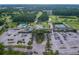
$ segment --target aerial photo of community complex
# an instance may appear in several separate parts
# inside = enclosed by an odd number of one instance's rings
[[[12,4],[14,5],[10,4],[10,5],[6,4],[2,5],[4,4],[0,5],[0,55],[79,55],[79,5],[40,5],[36,4],[38,5],[34,5],[28,4],[30,5],[16,4]]]

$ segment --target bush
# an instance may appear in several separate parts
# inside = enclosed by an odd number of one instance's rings
[[[38,43],[42,43],[44,40],[44,34],[42,33],[37,33],[36,36],[36,42]]]
[[[36,42],[39,44],[43,42],[43,40],[41,39],[36,39]]]
[[[26,49],[32,49],[32,46],[30,45],[26,47],[28,48]]]
[[[51,43],[50,45],[49,39],[46,44],[46,48],[51,48]]]
[[[59,53],[59,51],[57,49],[56,52],[53,54],[58,55]]]
[[[52,50],[48,50],[48,51],[42,53],[45,55],[54,55],[53,51]]]
[[[24,55],[24,52],[16,51],[11,50],[13,51],[11,51],[7,50],[9,51],[4,51],[4,55]]]
[[[32,45],[33,43],[34,42],[30,41],[29,40],[28,45]]]
[[[26,48],[26,46],[24,45],[16,45],[12,47],[22,48]]]
[[[4,48],[5,48],[3,44],[1,42],[0,45],[0,55],[4,54]]]

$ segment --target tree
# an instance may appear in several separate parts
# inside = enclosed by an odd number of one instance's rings
[[[30,44],[29,46],[28,44],[27,49],[32,49],[33,48]]]
[[[46,21],[47,21],[49,17],[48,16],[46,12],[43,12],[43,13],[38,19],[39,22]]]
[[[58,55],[59,53],[59,51],[57,49],[56,52],[53,54]]]
[[[50,40],[47,40],[46,47],[46,48],[48,51],[51,47]]]
[[[32,45],[32,43],[34,42],[30,41],[29,40],[28,45]]]
[[[0,19],[0,25],[1,27],[4,23],[4,21]]]
[[[44,33],[36,33],[36,42],[38,43],[42,43],[44,40]]]
[[[0,45],[0,55],[4,54],[4,48],[5,48],[3,44],[1,42]]]
[[[36,15],[36,13],[26,13],[29,11],[23,11],[22,13],[13,17],[13,22],[22,23],[23,22],[27,23],[25,22],[29,23],[34,22]]]

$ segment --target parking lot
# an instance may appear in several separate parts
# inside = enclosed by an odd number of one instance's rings
[[[79,35],[77,33],[71,32],[54,32],[55,40],[53,40],[54,42],[53,41],[54,46],[53,47],[57,50],[58,50],[60,54],[79,54],[78,50],[79,52]]]
[[[18,30],[12,29],[11,30],[7,30],[9,31],[2,33],[4,34],[0,36],[0,42],[3,42],[5,46],[6,45],[18,45],[20,41],[22,43],[20,44],[27,45],[28,42],[32,36],[31,33],[26,33],[25,31],[25,34],[23,29]],[[20,33],[19,34],[19,32],[20,32]]]

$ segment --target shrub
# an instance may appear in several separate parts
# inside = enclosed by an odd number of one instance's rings
[[[32,49],[32,46],[30,45],[26,47],[28,48],[26,49]]]
[[[29,40],[28,45],[32,45],[33,43],[34,42],[30,41]]]
[[[49,50],[42,53],[45,55],[53,55],[54,54],[52,50]]]

